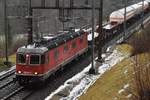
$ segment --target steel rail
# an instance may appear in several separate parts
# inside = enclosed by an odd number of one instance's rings
[[[8,95],[2,98],[1,100],[7,100],[16,94],[20,91],[24,89],[24,87],[19,87],[19,88],[12,92]]]
[[[15,72],[15,68],[14,70],[7,72],[0,77],[0,81],[1,81],[6,78],[14,74]]]
[[[15,81],[13,80],[6,82],[5,84],[0,86],[0,90],[1,89],[9,85]]]

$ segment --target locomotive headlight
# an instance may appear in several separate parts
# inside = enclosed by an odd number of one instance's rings
[[[22,71],[18,71],[19,75],[21,72]]]
[[[36,72],[33,74],[37,75],[39,73]]]
[[[29,56],[27,53],[26,57],[28,58]]]

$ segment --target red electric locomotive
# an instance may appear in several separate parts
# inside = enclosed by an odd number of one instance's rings
[[[20,84],[22,84],[37,81],[43,81],[47,78],[53,73],[80,55],[84,53],[88,50],[88,42],[87,37],[88,33],[81,31],[79,32],[69,32],[65,34],[62,34],[56,37],[46,40],[47,39],[42,39],[40,42],[25,46],[22,47],[17,50],[16,73],[16,78]]]

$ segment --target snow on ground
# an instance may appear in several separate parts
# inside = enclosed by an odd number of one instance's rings
[[[100,74],[94,75],[88,74],[89,69],[91,68],[91,64],[88,66],[81,72],[76,75],[70,79],[68,80],[62,85],[48,96],[45,100],[49,100],[53,99],[54,96],[58,96],[58,94],[63,93],[65,93],[64,90],[66,90],[66,88],[67,88],[69,92],[66,92],[68,93],[66,96],[66,94],[62,96],[59,95],[59,99],[62,100],[75,100],[84,93],[86,93],[87,89],[92,85],[93,85],[98,78],[107,70],[111,69],[112,65],[113,66],[124,59],[127,56],[122,55],[121,53],[116,50],[114,50],[112,54],[105,58],[105,62],[101,65],[98,68],[98,73]],[[69,90],[68,88],[69,86]]]
[[[76,32],[80,31],[80,29],[75,29],[75,33]]]
[[[125,93],[125,91],[130,85],[129,84],[125,84],[122,89],[121,88],[118,92],[118,94],[122,94],[124,91]],[[129,95],[130,95],[130,94],[129,93]]]
[[[17,66],[13,66],[8,70],[0,72],[0,76],[1,76],[7,73],[8,72],[9,72],[15,69],[16,67]]]
[[[125,97],[127,98],[131,98],[132,96],[132,94],[130,94]]]
[[[120,94],[124,92],[125,90],[126,89],[122,89],[118,91],[118,94]]]
[[[124,74],[127,74],[128,73],[128,69],[127,68],[124,72]]]
[[[124,85],[123,89],[124,88],[125,89],[129,87],[131,85],[128,84]]]

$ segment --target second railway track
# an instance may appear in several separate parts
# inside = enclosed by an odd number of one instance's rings
[[[0,99],[3,100],[7,100],[19,92],[24,89],[24,87],[20,87],[18,88],[14,91],[7,95]]]
[[[12,70],[7,72],[1,76],[0,77],[0,89],[2,89],[12,84],[13,83],[15,83],[15,79],[14,81],[15,75],[15,69]]]
[[[7,72],[1,76],[0,77],[0,81],[1,81],[10,76],[14,74],[15,74],[15,69],[12,70],[8,72]]]
[[[31,95],[34,93],[34,90],[29,90],[24,87],[20,86],[22,87],[19,87],[14,91],[10,93],[2,98],[0,99],[3,100],[25,100]]]

